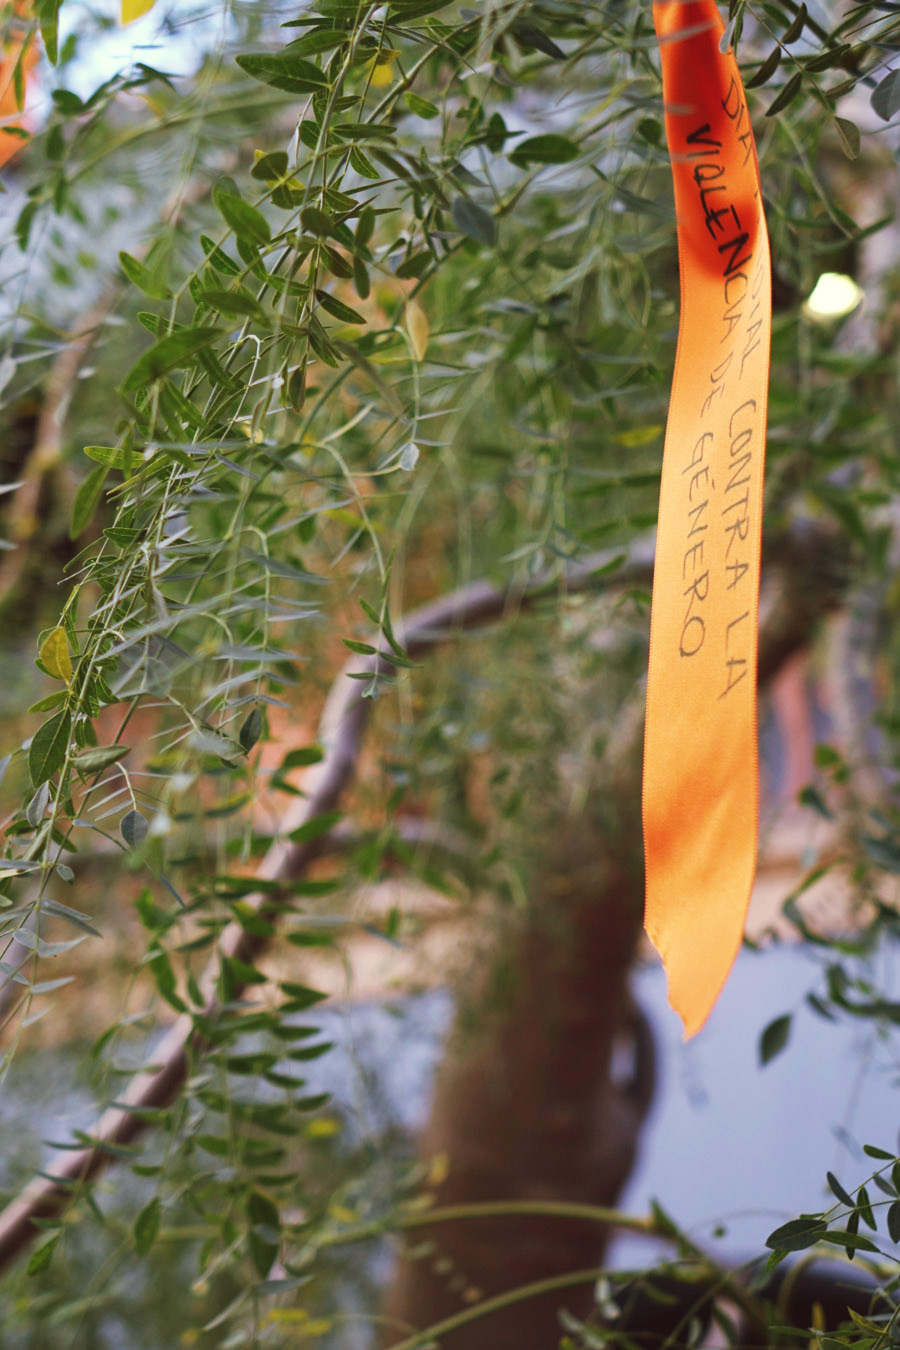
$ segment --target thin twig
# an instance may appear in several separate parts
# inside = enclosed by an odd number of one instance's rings
[[[203,1053],[204,1041],[195,1030],[194,1014],[184,1014],[175,1022],[154,1053],[152,1065],[134,1077],[118,1104],[105,1112],[89,1134],[95,1145],[60,1155],[0,1214],[0,1270],[5,1268],[42,1231],[35,1222],[57,1216],[77,1186],[88,1181],[116,1157],[112,1150],[127,1146],[148,1128],[146,1113],[169,1106],[188,1075],[192,1053]],[[372,701],[364,695],[369,678],[394,671],[389,650],[347,662],[333,683],[320,720],[318,738],[325,751],[322,762],[310,771],[306,796],[295,803],[282,822],[282,837],[270,847],[257,874],[264,881],[295,882],[328,845],[328,835],[295,844],[287,836],[312,818],[334,810],[354,771]],[[545,573],[508,590],[480,580],[429,603],[395,626],[396,636],[412,658],[465,632],[512,616],[555,594],[648,585],[652,568],[652,542],[636,542],[618,568],[613,565],[621,550],[592,555],[560,574]],[[846,573],[833,574],[822,564],[834,543],[820,534],[807,534],[786,556],[786,582],[780,588],[780,601],[771,607],[761,635],[760,675],[769,679],[778,665],[808,642],[813,625],[838,603],[849,578]],[[222,959],[233,958],[252,966],[270,940],[233,922],[225,928],[200,985],[205,1004],[198,1016],[206,1022],[216,1018],[221,1008],[217,987]],[[269,891],[245,897],[250,911],[277,924],[282,897]],[[240,998],[241,988],[230,990],[231,999]],[[796,565],[801,556],[805,565],[798,577]],[[774,645],[778,663],[768,654]]]

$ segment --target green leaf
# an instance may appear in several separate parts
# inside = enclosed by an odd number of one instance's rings
[[[43,817],[49,801],[49,785],[45,781],[36,791],[25,809],[26,820],[33,829],[37,829]]]
[[[317,92],[328,83],[325,73],[315,65],[288,51],[277,53],[242,54],[236,57],[237,64],[252,77],[277,89],[293,93]]]
[[[91,471],[79,486],[74,499],[71,516],[69,532],[70,539],[77,539],[82,533],[93,516],[97,504],[101,496],[104,484],[108,475],[108,466],[101,465]]]
[[[136,809],[131,809],[122,819],[120,826],[121,833],[126,843],[132,848],[137,848],[142,842],[148,833],[148,824],[142,813]]]
[[[99,772],[122,759],[131,751],[129,746],[118,744],[88,747],[76,754],[73,760],[74,766],[83,774],[87,774]]]
[[[227,316],[260,318],[264,312],[255,297],[243,288],[227,290],[213,288],[209,289],[203,288],[198,291],[199,298],[205,303]]]
[[[876,1230],[877,1226],[871,1206],[870,1200],[865,1186],[861,1186],[857,1194],[857,1207],[862,1219],[871,1230]]]
[[[314,206],[308,206],[301,211],[301,222],[304,229],[315,235],[324,236],[331,234],[334,228],[334,221],[330,214]]]
[[[49,633],[40,646],[39,657],[46,670],[52,677],[63,681],[68,684],[72,678],[73,670],[65,627],[57,626]]]
[[[826,50],[808,60],[804,63],[806,71],[813,72],[821,72],[832,68],[843,63],[852,50],[850,44],[841,44],[840,46]]]
[[[208,260],[212,267],[223,275],[232,276],[240,275],[242,269],[234,260],[210,239],[206,236],[200,235],[200,241]]]
[[[879,1247],[867,1237],[840,1230],[827,1230],[821,1234],[819,1240],[854,1251],[859,1250],[871,1252],[877,1252]]]
[[[863,1151],[866,1155],[875,1159],[886,1161],[894,1161],[895,1155],[870,1144],[864,1144]]]
[[[68,695],[68,690],[58,690],[53,693],[46,696],[28,707],[27,712],[32,713],[44,712],[58,705],[67,699]]]
[[[263,246],[271,241],[271,230],[264,215],[241,197],[221,186],[217,186],[213,192],[213,200],[229,226],[239,238],[248,239],[251,243]]]
[[[290,1000],[293,1011],[302,1011],[324,1000],[328,996],[322,992],[300,984],[291,982],[281,982],[279,987],[284,995]]]
[[[59,1238],[59,1233],[56,1233],[32,1252],[27,1265],[26,1272],[29,1276],[37,1274],[45,1270],[49,1265]]]
[[[140,468],[144,461],[141,453],[121,446],[84,446],[84,453],[104,466],[106,471],[110,468],[118,468],[128,475],[132,474]]]
[[[575,142],[560,135],[552,133],[531,137],[517,144],[508,157],[517,167],[524,167],[530,164],[561,164],[571,162],[580,156],[581,150]]]
[[[797,40],[801,35],[808,16],[807,5],[801,4],[795,17],[785,32],[782,40],[784,44],[790,44]]]
[[[258,741],[262,731],[263,724],[262,713],[259,707],[255,706],[251,711],[241,727],[239,733],[239,742],[243,750],[248,754]]]
[[[41,910],[44,915],[59,918],[69,923],[80,930],[96,937],[102,937],[102,933],[93,923],[89,916],[62,903],[51,899],[45,896],[41,902]]]
[[[68,745],[71,727],[71,714],[67,708],[62,710],[39,728],[32,740],[29,751],[29,769],[33,784],[37,787],[51,777],[63,763]]]
[[[835,129],[843,151],[847,158],[854,160],[858,158],[861,144],[861,139],[858,127],[852,122],[844,118],[834,116]]]
[[[41,30],[41,36],[47,58],[52,66],[56,66],[58,59],[58,15],[62,0],[39,0],[35,7]]]
[[[305,843],[320,837],[329,832],[343,816],[341,811],[333,811],[316,816],[307,821],[289,834],[290,840],[295,843]]]
[[[879,117],[886,121],[890,121],[900,109],[900,69],[894,69],[889,72],[879,83],[871,95],[870,104]]]
[[[751,89],[764,85],[771,77],[780,64],[781,58],[781,49],[776,47],[755,73],[745,81],[745,89]]]
[[[251,177],[259,181],[267,182],[287,177],[289,165],[288,154],[284,151],[273,151],[260,156],[251,169]]]
[[[437,118],[440,114],[438,107],[429,101],[411,92],[407,92],[404,96],[404,100],[409,110],[417,116],[426,120]]]
[[[366,320],[363,316],[328,292],[324,290],[317,288],[315,292],[316,298],[323,309],[334,317],[348,324],[365,324]]]
[[[488,245],[496,243],[497,233],[496,223],[492,214],[466,197],[458,197],[452,202],[451,215],[459,231],[477,242]]]
[[[767,1237],[765,1245],[773,1250],[782,1251],[793,1251],[804,1250],[819,1241],[826,1232],[826,1225],[822,1215],[803,1215],[786,1223],[775,1230]]]
[[[802,71],[797,71],[785,84],[780,92],[766,111],[766,116],[773,116],[787,107],[801,88],[803,76]]]
[[[290,750],[284,757],[279,767],[279,771],[284,773],[296,768],[320,763],[324,757],[324,750],[319,746],[311,746]]]
[[[900,1199],[889,1206],[887,1213],[886,1219],[888,1231],[891,1241],[896,1244],[900,1242]]]
[[[141,262],[125,251],[120,251],[118,256],[121,267],[126,276],[147,295],[157,299],[167,299],[171,297],[171,291],[156,275]]]
[[[517,19],[510,26],[510,31],[519,46],[525,50],[535,50],[554,59],[560,60],[565,59],[565,54],[549,36],[541,29],[531,22],[523,19]]]
[[[381,175],[376,168],[358,145],[354,145],[351,149],[349,155],[349,162],[354,171],[362,177],[371,180],[377,180]]]
[[[193,357],[207,348],[223,333],[219,327],[202,326],[181,329],[163,338],[144,353],[134,365],[121,386],[124,393],[133,394],[174,369],[190,363]]]
[[[791,1014],[785,1014],[775,1019],[767,1025],[760,1038],[759,1056],[761,1065],[766,1065],[785,1049],[789,1039],[792,1019]]]
[[[851,1209],[855,1208],[855,1203],[848,1193],[842,1186],[834,1174],[828,1171],[826,1175],[826,1179],[829,1186],[836,1198]]]
[[[142,1209],[135,1220],[133,1227],[133,1235],[136,1251],[139,1256],[143,1256],[148,1253],[154,1244],[159,1234],[161,1218],[161,1202],[159,1197],[155,1196]]]

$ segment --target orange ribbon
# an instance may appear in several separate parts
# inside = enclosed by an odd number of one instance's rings
[[[756,866],[758,811],[756,679],[762,498],[771,317],[771,273],[757,158],[740,74],[733,53],[718,49],[724,26],[714,0],[654,0],[653,15],[661,52],[666,132],[673,173],[681,283],[681,317],[663,460],[652,606],[643,792],[646,887],[645,926],[666,967],[670,1004],[682,1016],[686,1038],[703,1026],[728,976],[740,946]]]

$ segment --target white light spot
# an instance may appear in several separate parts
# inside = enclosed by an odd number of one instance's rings
[[[854,310],[863,300],[863,291],[849,275],[830,272],[821,274],[804,306],[804,310],[807,316],[815,320],[836,320],[844,317]]]

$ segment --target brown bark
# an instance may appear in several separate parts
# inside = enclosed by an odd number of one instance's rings
[[[643,894],[639,805],[640,757],[634,734],[621,736],[605,795],[602,826],[567,820],[546,835],[546,859],[535,875],[531,908],[518,933],[497,943],[493,968],[480,982],[489,989],[501,971],[512,971],[513,988],[499,1010],[483,995],[463,994],[458,1024],[439,1072],[430,1119],[420,1144],[422,1158],[446,1157],[450,1172],[433,1193],[437,1206],[532,1198],[612,1206],[623,1188],[635,1160],[639,1131],[653,1095],[654,1056],[649,1029],[630,999],[627,982],[641,930]],[[456,1314],[469,1302],[565,1273],[600,1266],[608,1233],[598,1226],[570,1220],[514,1217],[468,1220],[416,1233],[435,1244],[427,1256],[401,1262],[386,1301],[387,1346]],[[820,618],[834,606],[849,575],[829,537],[809,532],[786,539],[771,551],[773,570],[763,608],[759,681],[766,684],[809,641]],[[591,1309],[590,1284],[519,1302],[440,1337],[441,1350],[553,1350],[561,1334],[559,1306],[584,1315]],[[633,1069],[624,1079],[614,1072],[624,1045],[630,1047]],[[633,727],[628,705],[621,720]]]

